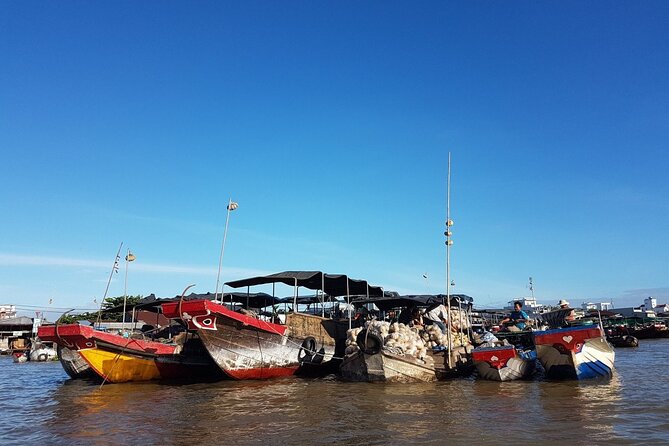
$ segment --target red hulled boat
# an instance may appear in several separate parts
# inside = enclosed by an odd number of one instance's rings
[[[295,311],[286,314],[285,323],[270,322],[262,319],[251,312],[242,313],[231,309],[222,302],[202,300],[162,303],[163,314],[170,318],[179,318],[188,324],[189,330],[196,331],[212,358],[227,375],[235,379],[265,379],[292,375],[302,368],[318,367],[328,371],[343,355],[346,331],[350,326],[350,320],[336,320],[326,317],[323,304],[326,297],[348,296],[348,303],[351,295],[382,295],[383,289],[368,285],[366,281],[349,279],[346,275],[333,275],[315,271],[289,271],[266,276],[258,277],[225,283],[233,288],[280,283],[296,287],[292,300],[293,310],[298,310],[298,287],[321,291],[320,300],[322,311],[321,315],[299,313]]]
[[[185,334],[175,339],[174,343],[165,343],[148,340],[134,339],[98,330],[91,327],[78,324],[40,326],[38,333],[40,340],[56,342],[60,347],[77,353],[99,377],[108,382],[142,381],[157,379],[214,378],[221,373],[202,348],[199,340]],[[66,371],[67,367],[63,364]]]

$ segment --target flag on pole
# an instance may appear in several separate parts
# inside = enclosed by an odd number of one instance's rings
[[[237,209],[238,207],[238,203],[234,202],[230,202],[227,207],[228,210],[232,211]]]
[[[125,260],[128,262],[131,262],[135,260],[136,258],[136,256],[129,251],[127,252],[129,253],[125,256]]]

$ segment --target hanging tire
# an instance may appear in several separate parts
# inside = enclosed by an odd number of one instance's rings
[[[48,359],[48,355],[45,353],[40,353],[37,358],[38,361],[43,362],[47,361]]]
[[[368,331],[367,329],[362,329],[356,338],[356,341],[359,347],[362,352],[369,355],[373,355],[379,353],[383,347],[383,339],[377,334],[373,332]]]
[[[303,342],[298,353],[298,361],[300,364],[312,362],[313,357],[316,352],[316,341],[314,337],[306,337]]]

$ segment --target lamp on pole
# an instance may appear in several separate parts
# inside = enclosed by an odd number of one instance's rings
[[[136,259],[135,255],[131,253],[128,248],[125,258],[125,268],[124,291],[124,297],[123,312],[122,329],[123,333],[125,330],[126,307],[127,299],[127,286],[128,268],[128,264]]]
[[[214,300],[218,300],[218,293],[220,280],[220,276],[222,264],[222,260],[224,255],[225,243],[226,243],[227,235],[230,213],[238,208],[238,203],[233,202],[230,197],[227,207],[227,211],[225,227],[224,233],[219,260],[216,285],[215,296]]]

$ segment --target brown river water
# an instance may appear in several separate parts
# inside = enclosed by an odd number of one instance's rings
[[[99,384],[69,379],[58,362],[14,364],[10,357],[0,357],[0,445],[26,444],[57,445],[159,444],[163,445],[332,444],[390,445],[399,444],[559,444],[669,444],[669,339],[661,340],[642,340],[639,349],[616,349],[616,373],[612,379],[586,382],[554,382],[544,380],[540,374],[530,381],[495,383],[470,378],[429,384],[378,384],[341,382],[334,377],[313,380],[294,378],[269,381],[228,381],[190,384],[154,383]]]

